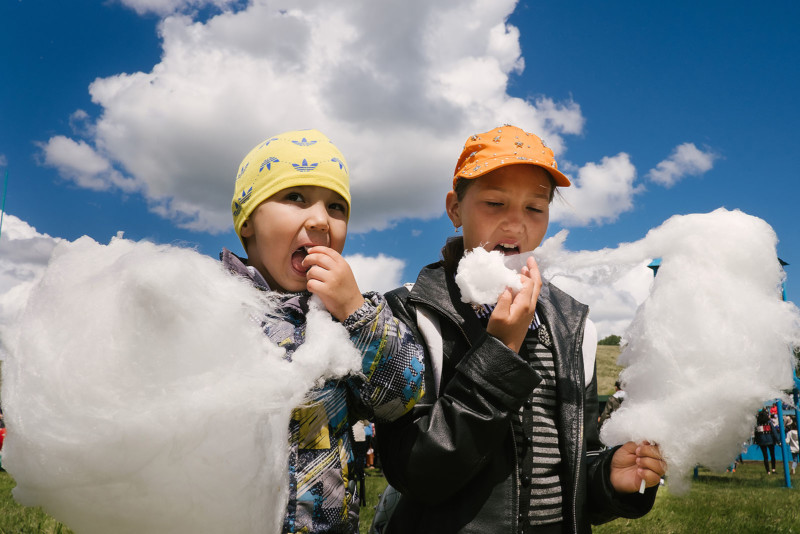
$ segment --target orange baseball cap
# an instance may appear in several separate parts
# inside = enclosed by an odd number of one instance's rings
[[[539,137],[514,126],[504,125],[484,133],[471,136],[467,141],[456,165],[453,182],[454,189],[458,178],[472,179],[504,166],[519,164],[527,164],[539,166],[549,172],[557,186],[567,187],[571,185],[570,180],[558,170],[553,151],[545,145]]]

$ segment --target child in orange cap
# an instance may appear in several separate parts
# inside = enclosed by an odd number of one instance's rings
[[[265,140],[248,153],[238,170],[232,207],[235,228],[248,256],[243,260],[225,249],[220,256],[225,266],[263,290],[273,292],[279,303],[279,314],[264,316],[264,331],[272,341],[286,349],[289,359],[305,340],[309,301],[313,294],[347,330],[354,345],[362,354],[361,371],[341,379],[329,380],[311,392],[307,405],[293,409],[290,424],[289,501],[283,525],[283,533],[357,533],[360,497],[356,490],[352,426],[358,420],[390,421],[407,412],[422,395],[422,350],[407,327],[394,318],[384,298],[378,293],[361,293],[347,261],[342,257],[350,211],[349,173],[345,158],[332,142],[318,130],[289,131]]]
[[[412,289],[399,288],[386,296],[396,316],[408,323],[426,345],[425,394],[408,415],[393,423],[379,425],[380,455],[386,478],[402,495],[383,533],[538,533],[591,532],[591,525],[619,517],[637,518],[650,510],[666,467],[655,445],[630,443],[603,451],[597,433],[598,408],[594,364],[595,333],[587,322],[588,308],[541,278],[532,256],[520,273],[521,288],[516,294],[507,288],[494,307],[477,308],[463,302],[454,273],[464,253],[478,247],[508,255],[528,252],[539,246],[547,230],[550,204],[557,186],[568,187],[571,181],[559,171],[552,151],[537,136],[508,125],[469,138],[456,165],[452,189],[446,196],[447,215],[464,236],[449,240],[442,251],[443,259],[422,269]]]

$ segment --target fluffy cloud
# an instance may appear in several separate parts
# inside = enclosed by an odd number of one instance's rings
[[[569,231],[563,230],[544,242],[537,258],[543,271],[543,276],[554,284],[590,307],[590,318],[597,325],[599,339],[612,335],[624,335],[630,324],[638,307],[648,298],[653,281],[653,271],[647,267],[650,261],[611,262],[593,261],[598,252],[590,251],[568,251],[564,245]],[[569,266],[564,269],[562,261],[568,257]]]
[[[565,226],[584,226],[590,224],[601,224],[615,221],[620,214],[632,209],[634,195],[641,191],[641,187],[633,185],[637,174],[628,154],[621,153],[612,157],[604,157],[600,163],[588,163],[578,169],[570,187],[559,189],[563,201],[556,200],[551,209],[551,221],[556,221]]]
[[[713,166],[714,161],[719,156],[711,151],[703,151],[699,149],[692,143],[683,143],[675,148],[668,158],[660,162],[656,167],[648,172],[648,178],[653,181],[668,188],[687,176],[694,175],[700,175],[710,170]]]
[[[458,151],[468,135],[507,122],[541,134],[558,154],[564,150],[563,136],[581,133],[584,122],[579,105],[571,101],[558,102],[543,96],[531,101],[507,95],[509,77],[524,70],[517,28],[505,22],[517,3],[513,0],[457,0],[445,3],[416,0],[400,3],[253,1],[242,9],[241,2],[190,0],[123,0],[139,13],[160,13],[161,61],[150,70],[99,78],[89,88],[93,102],[103,109],[91,125],[80,112],[72,118],[82,125],[74,140],[58,135],[43,144],[44,160],[80,186],[96,189],[111,188],[142,192],[155,212],[185,228],[215,232],[230,228],[229,208],[235,171],[244,154],[269,135],[290,129],[319,128],[340,147],[350,163],[354,206],[351,231],[386,228],[401,218],[439,216]],[[211,5],[225,10],[200,22],[184,13]]]
[[[3,215],[2,235],[0,235],[0,323],[18,310],[25,301],[28,290],[45,269],[54,248],[62,239],[39,233],[32,227],[25,222],[14,216],[7,213]]]
[[[554,284],[582,302],[590,305],[590,317],[598,328],[598,340],[611,335],[624,335],[630,324],[638,307],[646,299],[653,281],[653,271],[647,268],[648,261],[630,268],[614,282],[609,284],[596,284],[592,282],[600,269],[588,269],[575,275],[556,275],[551,280]]]
[[[131,8],[139,14],[152,13],[163,16],[182,11],[197,9],[208,6],[215,6],[221,8],[228,5],[235,4],[237,0],[120,0],[121,3]]]
[[[367,257],[360,254],[356,254],[344,257],[352,269],[361,292],[374,291],[384,293],[400,286],[405,262],[401,259],[390,257],[380,254],[376,257]]]
[[[64,136],[55,136],[40,146],[44,157],[44,164],[57,168],[62,176],[73,181],[79,186],[94,190],[106,190],[115,186],[124,191],[133,191],[139,187],[135,181],[123,177],[121,173],[115,170],[107,159],[98,153],[84,141],[76,141]]]

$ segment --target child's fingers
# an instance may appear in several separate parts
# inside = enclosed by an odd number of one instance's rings
[[[637,467],[641,470],[647,470],[652,472],[660,478],[664,476],[666,472],[666,463],[661,459],[649,457],[638,457],[636,460]]]
[[[323,252],[309,252],[309,254],[303,259],[302,264],[304,267],[309,268],[316,266],[326,270],[333,270],[337,264],[337,259]],[[322,247],[315,247],[311,250],[317,249]]]
[[[310,280],[313,279],[324,281],[330,276],[330,270],[318,265],[311,265],[306,272],[306,278]]]
[[[321,254],[329,257],[335,260],[337,260],[342,257],[337,251],[329,247],[321,245],[315,245],[317,246],[310,247],[307,251],[309,255],[316,254]]]
[[[532,313],[535,308],[538,292],[534,292],[534,282],[531,278],[523,276],[521,279],[522,287],[518,293],[514,297],[513,302],[514,310],[517,314],[524,315],[528,315]]]
[[[645,441],[637,445],[636,452],[637,456],[647,456],[657,458],[662,458],[662,454],[660,449],[658,445],[653,444],[647,441]]]
[[[656,445],[651,444],[645,441],[637,447],[635,452],[637,456],[637,465],[644,468],[651,470],[661,476],[665,475],[667,468],[667,464],[663,457],[660,448]]]
[[[501,294],[498,298],[498,300],[494,310],[493,309],[492,315],[496,312],[501,316],[508,316],[512,302],[512,293],[510,289],[506,288]]]
[[[535,284],[541,285],[542,283],[540,271],[538,265],[532,256],[527,259],[527,263],[526,267],[528,271],[528,276],[533,279]]]

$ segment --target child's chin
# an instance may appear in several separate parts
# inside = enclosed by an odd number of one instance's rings
[[[307,280],[304,278],[298,279],[275,281],[280,284],[278,288],[270,288],[281,293],[296,293],[300,292],[307,291]]]

